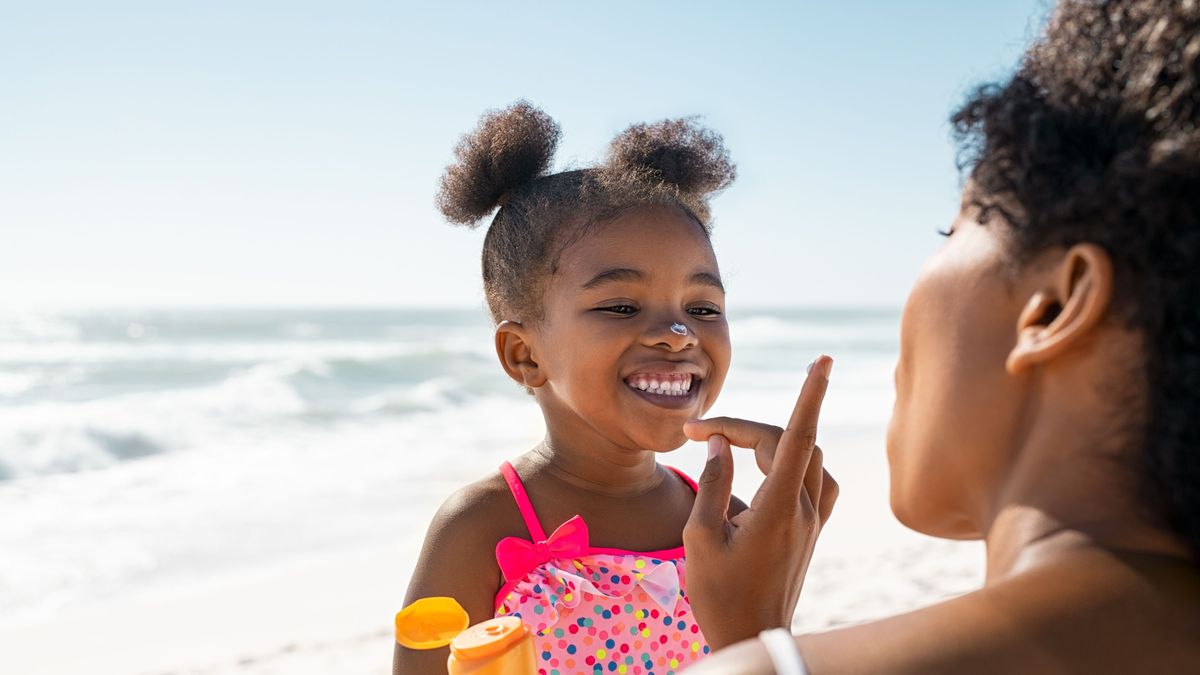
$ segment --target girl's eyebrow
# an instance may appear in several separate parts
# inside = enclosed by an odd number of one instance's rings
[[[725,289],[719,277],[709,272],[698,272],[692,276],[691,280],[693,284],[709,286],[717,289],[724,293]]]
[[[646,274],[639,270],[631,268],[612,268],[600,272],[580,287],[585,291],[607,283],[642,281],[646,280]],[[710,286],[724,292],[724,287],[718,276],[708,272],[697,272],[691,276],[691,283],[698,285]]]
[[[581,287],[584,290],[591,289],[606,283],[625,281],[643,281],[646,277],[645,273],[633,268],[610,268],[599,273],[593,277]]]

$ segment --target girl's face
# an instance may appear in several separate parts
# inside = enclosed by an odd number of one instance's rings
[[[622,448],[668,452],[685,443],[682,424],[705,413],[717,399],[729,367],[731,352],[720,274],[712,247],[698,224],[678,208],[655,207],[637,209],[597,226],[564,250],[544,294],[544,316],[537,326],[533,356],[547,381],[535,390],[552,434],[582,442],[604,439]]]
[[[909,527],[936,537],[976,538],[1005,472],[1011,464],[1010,450],[1019,431],[1023,397],[1018,381],[1005,370],[1006,358],[1016,343],[1021,304],[1005,260],[1005,225],[998,221],[981,226],[974,208],[964,206],[944,247],[928,260],[910,294],[902,316],[900,354],[895,376],[897,398],[888,433],[892,510]]]

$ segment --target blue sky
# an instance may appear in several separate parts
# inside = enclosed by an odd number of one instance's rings
[[[0,306],[355,305],[479,305],[478,256],[483,234],[445,225],[432,205],[436,183],[458,137],[472,127],[481,112],[526,97],[557,119],[564,132],[557,165],[585,165],[602,155],[610,138],[630,123],[698,113],[725,137],[739,168],[739,182],[714,202],[717,250],[733,305],[896,306],[957,205],[959,183],[946,118],[970,86],[1006,74],[1038,27],[1046,8],[1042,0],[876,2],[332,3],[180,2],[28,3],[6,7],[0,32]]]

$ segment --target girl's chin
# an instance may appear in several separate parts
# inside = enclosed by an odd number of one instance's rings
[[[684,446],[689,440],[682,432],[682,423],[679,423],[679,433],[665,436],[646,434],[626,434],[622,445],[634,449],[662,454],[672,452]]]
[[[662,454],[669,453],[679,449],[689,440],[681,434],[678,438],[666,439],[646,444],[644,448],[649,451]]]

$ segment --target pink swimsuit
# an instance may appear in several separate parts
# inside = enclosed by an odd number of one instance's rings
[[[533,540],[508,537],[498,543],[495,554],[506,581],[495,598],[496,616],[517,615],[533,630],[539,675],[566,675],[604,673],[643,675],[670,675],[703,657],[710,651],[693,618],[686,593],[684,548],[647,552],[590,547],[586,525],[579,515],[570,519],[549,536],[544,532],[515,469],[507,462],[500,467]],[[671,469],[695,490],[696,483],[677,469]]]

